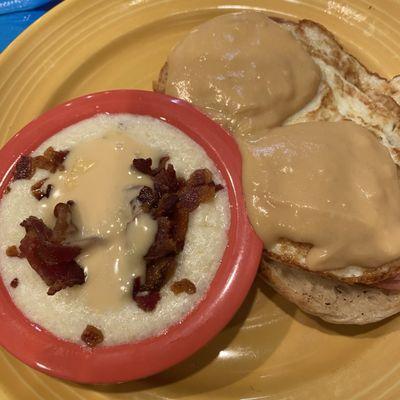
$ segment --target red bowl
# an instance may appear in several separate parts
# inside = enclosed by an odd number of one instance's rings
[[[223,175],[229,195],[231,214],[228,244],[220,266],[207,292],[197,307],[180,322],[172,326],[162,335],[137,342],[91,349],[60,339],[26,318],[15,306],[3,282],[0,279],[0,344],[8,351],[29,366],[53,376],[83,383],[116,383],[142,378],[159,372],[187,358],[210,340],[227,324],[243,301],[254,279],[262,252],[262,245],[248,221],[241,186],[241,155],[234,139],[218,125],[184,101],[157,93],[133,90],[115,90],[84,96],[54,108],[30,123],[13,137],[0,151],[0,199],[10,180],[13,167],[21,154],[28,154],[54,134],[66,127],[100,113],[126,113],[147,115],[163,120],[181,130],[203,147]]]

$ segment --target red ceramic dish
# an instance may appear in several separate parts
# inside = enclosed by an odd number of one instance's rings
[[[117,90],[84,96],[54,108],[29,124],[13,137],[0,151],[0,197],[11,179],[10,173],[20,154],[28,154],[49,137],[68,126],[99,113],[126,113],[146,115],[161,119],[183,131],[204,148],[221,172],[226,182],[231,208],[231,222],[228,245],[221,264],[205,296],[194,310],[181,322],[169,328],[164,334],[138,342],[92,349],[61,340],[27,319],[14,305],[3,283],[0,279],[0,344],[7,350],[26,364],[50,375],[82,383],[116,383],[142,378],[159,372],[181,361],[191,355],[218,333],[229,321],[244,299],[254,279],[262,252],[262,244],[251,228],[247,218],[241,186],[241,158],[237,145],[231,136],[218,125],[184,101],[156,93],[132,90]]]

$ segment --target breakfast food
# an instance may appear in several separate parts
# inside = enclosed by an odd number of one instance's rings
[[[340,323],[362,323],[367,320],[380,319],[396,311],[400,297],[399,293],[385,293],[376,287],[388,278],[398,274],[400,253],[400,192],[397,169],[385,147],[380,144],[369,130],[348,121],[338,122],[314,122],[275,128],[262,138],[243,146],[245,187],[250,218],[254,227],[268,249],[261,270],[273,285],[286,296],[326,319]],[[294,266],[304,269],[303,275],[294,270]],[[364,286],[346,285],[363,282]],[[268,182],[267,187],[261,187],[260,182]]]
[[[370,72],[342,48],[325,28],[309,20],[295,22],[269,18],[263,13],[247,11],[218,17],[201,25],[181,41],[171,52],[153,88],[191,102],[229,130],[236,137],[244,156],[244,184],[251,221],[266,247],[260,273],[277,291],[306,311],[330,322],[362,324],[380,320],[400,311],[400,285],[396,277],[400,272],[398,231],[400,225],[397,169],[400,164],[399,78],[388,81]]]
[[[255,131],[278,125],[303,107],[316,96],[320,79],[320,70],[299,42],[293,39],[290,33],[282,29],[275,23],[267,19],[263,14],[245,12],[219,17],[208,21],[184,38],[172,51],[168,59],[168,70],[165,85],[165,93],[190,101],[230,131],[243,136],[253,135]]]
[[[400,189],[396,167],[387,151],[368,130],[350,121],[336,122],[312,122],[271,129],[264,137],[245,143],[242,147],[244,170],[244,186],[247,199],[249,216],[254,227],[271,253],[279,253],[281,246],[290,247],[290,243],[281,239],[286,238],[296,243],[311,244],[299,266],[331,276],[343,276],[347,267],[361,265],[368,270],[400,257]]]
[[[63,339],[93,347],[100,344],[111,345],[133,341],[160,334],[171,325],[180,321],[204,296],[217,270],[225,250],[230,219],[229,204],[224,182],[218,170],[202,148],[177,129],[161,121],[148,117],[124,114],[112,115],[103,114],[80,122],[67,128],[48,139],[31,155],[22,156],[16,164],[14,178],[0,204],[1,275],[17,307],[32,321]]]

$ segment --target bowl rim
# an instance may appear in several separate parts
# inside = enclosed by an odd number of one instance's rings
[[[14,166],[21,154],[29,154],[45,140],[66,127],[95,115],[104,113],[115,114],[127,113],[151,116],[177,127],[201,146],[217,167],[224,178],[228,192],[231,214],[228,242],[220,265],[206,293],[194,309],[179,322],[169,327],[163,334],[140,341],[110,346],[102,346],[92,349],[60,339],[38,325],[28,320],[14,304],[2,278],[0,280],[0,313],[2,320],[0,327],[0,345],[24,363],[40,371],[53,376],[81,383],[100,384],[124,382],[142,378],[158,373],[189,357],[221,331],[233,316],[245,298],[255,277],[262,252],[262,244],[248,221],[241,183],[241,157],[239,149],[233,137],[220,126],[185,101],[162,94],[148,91],[123,89],[99,92],[82,96],[55,107],[28,124],[10,139],[0,151],[0,201],[11,179]]]

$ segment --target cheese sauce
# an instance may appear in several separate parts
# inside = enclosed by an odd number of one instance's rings
[[[126,134],[111,132],[101,137],[78,144],[72,148],[65,162],[65,170],[52,175],[47,182],[55,186],[48,201],[42,201],[42,205],[46,210],[46,220],[51,222],[54,206],[60,202],[74,201],[74,221],[79,231],[75,239],[93,243],[83,251],[76,261],[84,268],[87,277],[84,300],[94,309],[118,309],[126,302],[133,301],[128,294],[134,277],[144,275],[145,263],[143,258],[153,241],[157,230],[157,223],[147,214],[142,213],[135,215],[137,210],[131,202],[137,197],[142,186],[152,186],[152,181],[149,177],[131,169],[133,158],[152,158],[157,163],[160,155],[155,149],[137,142]]]
[[[400,257],[400,191],[397,169],[388,152],[368,130],[353,123],[343,122],[320,122],[305,123],[272,129],[261,138],[241,143],[244,165],[244,186],[249,215],[253,226],[268,249],[275,245],[279,239],[286,238],[296,242],[314,245],[307,255],[306,264],[313,271],[342,268],[352,265],[375,267]]]
[[[194,104],[216,121],[238,136],[250,135],[259,130],[280,125],[287,118],[302,108],[316,95],[320,80],[320,70],[307,52],[295,38],[263,13],[247,11],[238,13],[223,15],[206,22],[190,33],[171,52],[168,59],[168,76],[165,90],[167,94],[184,99]]]

